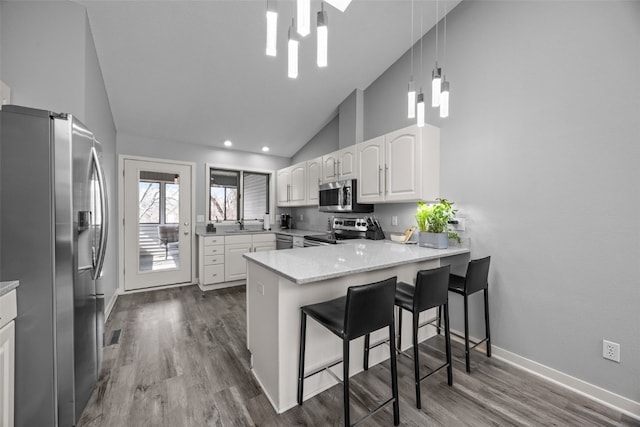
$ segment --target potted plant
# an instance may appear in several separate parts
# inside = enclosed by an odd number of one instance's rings
[[[418,237],[419,246],[428,247],[439,249],[444,249],[448,247],[448,239],[453,238],[460,244],[460,238],[457,233],[450,230],[449,223],[454,217],[457,210],[453,209],[453,203],[443,198],[439,198],[435,204],[428,204],[424,202],[419,202],[415,216],[420,233]]]

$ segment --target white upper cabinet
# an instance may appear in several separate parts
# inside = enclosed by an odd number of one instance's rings
[[[339,173],[338,170],[338,152],[335,152],[324,155],[322,158],[322,182],[330,182],[338,180]]]
[[[355,145],[342,149],[337,152],[338,164],[339,180],[354,179],[358,178],[357,177],[356,145]]]
[[[306,204],[306,182],[307,176],[306,161],[301,163],[297,164],[290,167],[290,195],[289,206],[301,206]]]
[[[356,154],[358,166],[357,189],[358,203],[371,203],[384,201],[383,187],[384,159],[384,135],[364,142],[357,144],[356,149]]]
[[[276,175],[277,183],[277,204],[279,207],[288,206],[302,206],[306,204],[306,185],[307,175],[306,162],[302,162],[277,171]]]
[[[322,178],[323,183],[349,179],[355,179],[357,175],[356,145],[354,145],[337,151],[327,154],[322,157],[322,167],[323,171]]]
[[[317,205],[319,202],[319,185],[321,181],[322,173],[322,164],[323,158],[319,157],[312,160],[307,161],[307,205]]]
[[[290,168],[286,168],[277,171],[276,177],[277,181],[277,206],[289,206],[290,190],[290,185],[291,177]]]
[[[408,200],[416,200],[420,199],[421,183],[420,156],[421,152],[420,147],[421,134],[420,129],[416,126],[385,134],[385,201]]]
[[[414,125],[403,129],[357,144],[358,182],[358,203],[405,202],[421,200],[435,200],[439,195],[439,129],[426,124],[422,129]]]

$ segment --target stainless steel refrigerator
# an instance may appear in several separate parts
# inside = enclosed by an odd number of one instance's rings
[[[101,293],[97,286],[105,256],[108,222],[107,199],[104,176],[101,166],[101,147],[90,130],[71,115],[15,106],[5,105],[0,112],[0,273],[1,280],[20,280],[17,292],[18,315],[16,321],[15,396],[15,426],[54,426],[67,427],[75,425],[91,394],[100,369],[102,350],[102,332]]]

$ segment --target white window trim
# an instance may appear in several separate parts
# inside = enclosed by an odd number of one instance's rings
[[[269,211],[270,223],[273,225],[275,216],[275,171],[265,169],[241,167],[225,164],[209,163],[205,163],[205,192],[206,196],[205,209],[205,223],[209,223],[210,213],[210,168],[218,169],[254,173],[269,174]],[[221,220],[220,224],[234,224],[238,221],[228,220]],[[240,189],[243,189],[243,177],[241,173],[240,180]],[[249,221],[244,224],[256,224],[261,223],[260,221]],[[245,197],[243,193],[241,197]]]

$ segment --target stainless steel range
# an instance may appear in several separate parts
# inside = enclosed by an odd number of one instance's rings
[[[314,235],[308,235],[304,236],[304,247],[327,245],[336,244],[342,241],[352,239],[361,239],[365,238],[367,227],[367,217],[331,217],[329,223],[331,231],[327,233]]]

